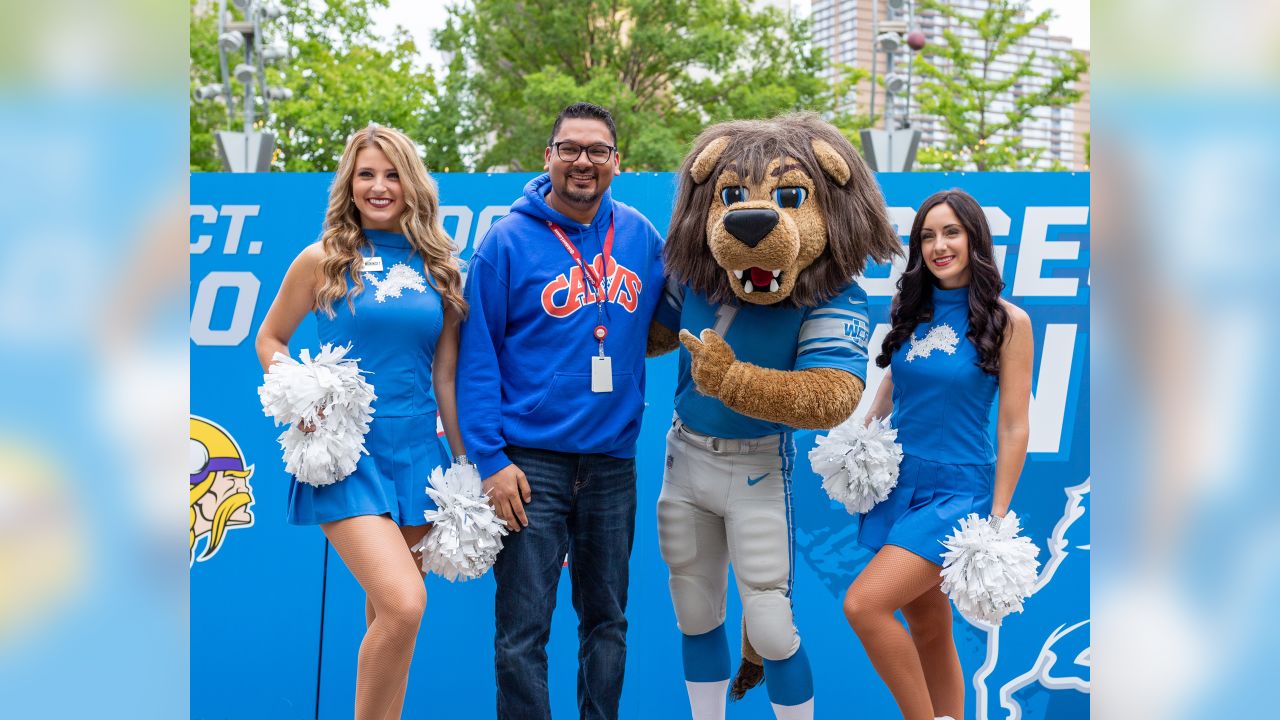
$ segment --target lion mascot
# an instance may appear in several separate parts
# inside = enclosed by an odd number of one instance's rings
[[[813,693],[810,667],[792,618],[793,534],[790,499],[795,429],[829,429],[853,414],[865,385],[870,330],[866,294],[855,281],[869,257],[884,263],[902,251],[877,184],[857,152],[839,130],[811,115],[792,115],[764,121],[734,121],[711,126],[698,137],[679,171],[677,196],[664,253],[668,280],[649,338],[650,356],[681,346],[673,425],[668,434],[664,480],[658,507],[660,548],[670,573],[670,591],[680,631],[686,682],[694,720],[724,718],[730,673],[729,649],[724,627],[728,565],[732,563],[743,608],[743,661],[734,690],[735,699],[763,678],[777,719],[813,717]]]

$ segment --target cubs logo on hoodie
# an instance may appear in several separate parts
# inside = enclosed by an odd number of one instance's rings
[[[597,301],[597,295],[593,284],[584,281],[582,267],[575,263],[567,274],[562,273],[546,285],[541,294],[541,304],[547,314],[556,318],[568,317],[584,307],[593,306]],[[610,258],[606,282],[607,302],[619,305],[629,313],[634,313],[638,305],[643,283],[636,273]],[[597,276],[601,274],[603,255],[597,254],[591,264]]]

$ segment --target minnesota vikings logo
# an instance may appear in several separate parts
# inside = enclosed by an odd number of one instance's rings
[[[189,469],[190,475],[190,565],[197,560],[205,561],[214,556],[223,544],[228,530],[252,527],[254,519],[249,507],[255,502],[248,481],[254,467],[245,465],[242,453],[237,443],[223,428],[208,420],[192,415],[190,421]],[[194,550],[201,537],[207,538],[203,551],[198,558]]]
[[[403,290],[411,289],[421,293],[426,291],[425,278],[413,268],[403,263],[397,263],[390,268],[385,278],[380,281],[371,273],[365,273],[364,277],[376,287],[375,300],[380,303],[385,302],[388,297],[397,298],[401,296]]]
[[[917,358],[927,358],[935,350],[940,350],[951,355],[955,354],[959,339],[954,329],[950,325],[944,323],[930,329],[924,338],[917,338],[913,333],[906,358],[909,363]]]

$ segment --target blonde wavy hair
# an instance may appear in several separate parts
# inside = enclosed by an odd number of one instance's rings
[[[350,308],[354,309],[352,298],[365,289],[360,270],[361,251],[368,243],[361,229],[360,215],[352,196],[352,183],[358,151],[367,147],[375,147],[382,151],[397,171],[406,207],[400,219],[400,229],[414,250],[423,258],[425,267],[442,297],[446,308],[452,308],[461,319],[467,315],[467,305],[462,295],[460,271],[453,255],[452,241],[440,224],[438,187],[428,174],[412,142],[403,132],[390,128],[371,124],[348,137],[331,189],[321,242],[326,256],[321,264],[323,282],[317,293],[316,306],[330,317],[334,316],[333,304],[345,297]]]

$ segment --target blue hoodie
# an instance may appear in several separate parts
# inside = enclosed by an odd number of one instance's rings
[[[634,457],[643,407],[646,334],[663,289],[662,240],[653,225],[637,211],[604,193],[598,212],[589,225],[580,224],[551,208],[546,201],[551,179],[545,173],[529,182],[507,216],[495,223],[475,251],[469,268],[465,294],[471,310],[462,328],[457,375],[459,420],[467,454],[486,478],[510,464],[504,449],[509,445],[573,453],[600,453],[622,458]],[[608,331],[604,353],[612,358],[613,392],[591,392],[591,358],[599,353],[592,331],[599,323],[597,307],[576,263],[546,224],[548,219],[560,225],[586,261],[598,267],[611,216],[616,226],[604,323]]]

